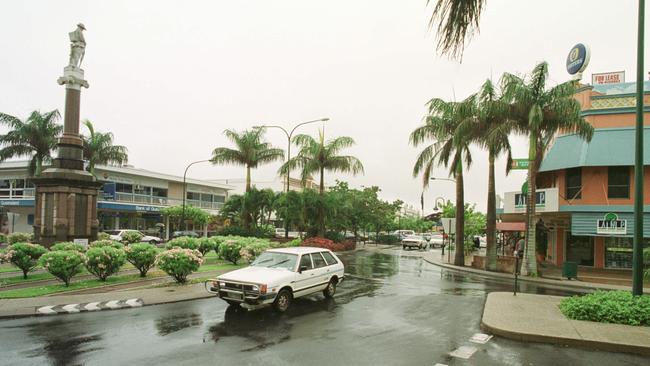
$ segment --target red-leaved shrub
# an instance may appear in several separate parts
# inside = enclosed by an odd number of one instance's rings
[[[347,240],[341,243],[334,243],[332,240],[320,237],[314,237],[304,240],[301,244],[301,246],[314,247],[322,248],[337,252],[342,251],[355,250],[355,243],[351,240]]]

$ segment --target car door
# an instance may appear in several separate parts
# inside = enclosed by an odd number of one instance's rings
[[[293,283],[294,295],[295,297],[305,295],[303,294],[309,293],[310,289],[315,283],[315,277],[316,273],[313,266],[311,256],[308,254],[303,254],[300,259],[299,265],[298,269],[300,270],[296,273],[295,279]],[[301,267],[304,270],[300,271]]]
[[[311,255],[314,268],[315,278],[313,287],[310,292],[315,292],[323,290],[326,286],[329,281],[330,277],[329,273],[330,269],[327,263],[321,254],[322,253],[312,253]]]

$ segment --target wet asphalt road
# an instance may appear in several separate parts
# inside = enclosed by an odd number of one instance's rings
[[[341,256],[350,275],[339,287],[336,297],[329,301],[318,295],[296,300],[287,314],[278,315],[268,310],[248,312],[234,310],[217,298],[135,309],[0,321],[0,364],[5,365],[237,365],[433,365],[437,363],[459,365],[649,365],[648,359],[636,356],[599,352],[541,344],[528,344],[495,337],[485,345],[474,345],[467,340],[480,330],[479,325],[486,294],[493,291],[510,291],[511,284],[466,274],[453,273],[427,263],[418,258],[399,256],[400,250],[390,250],[388,254],[362,251]],[[479,349],[469,360],[451,358],[447,353],[462,345],[475,346]],[[572,293],[527,285],[520,289],[526,292],[565,295]]]

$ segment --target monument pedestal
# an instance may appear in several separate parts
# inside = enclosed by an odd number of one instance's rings
[[[51,168],[46,169],[39,177],[32,179],[36,187],[35,200],[35,209],[34,232],[35,241],[47,246],[56,242],[69,241],[80,239],[96,240],[99,224],[97,217],[97,204],[98,190],[101,185],[91,174],[84,170],[83,155],[83,142],[79,133],[79,120],[81,87],[88,87],[83,70],[73,66],[69,66],[64,69],[64,76],[58,79],[58,83],[66,86],[66,98],[63,136],[59,138],[57,146],[58,154]]]

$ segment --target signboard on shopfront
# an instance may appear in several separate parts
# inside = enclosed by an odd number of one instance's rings
[[[614,213],[607,213],[602,219],[597,219],[597,224],[596,233],[603,235],[627,235],[627,220],[623,220],[619,219],[618,215]]]
[[[617,83],[625,83],[625,71],[618,71],[616,72],[598,73],[592,74],[592,85],[612,84]]]
[[[536,189],[536,212],[556,212],[559,210],[558,199],[558,189],[554,188]],[[519,192],[506,192],[504,195],[504,213],[522,213],[526,211],[527,197],[527,193]]]

